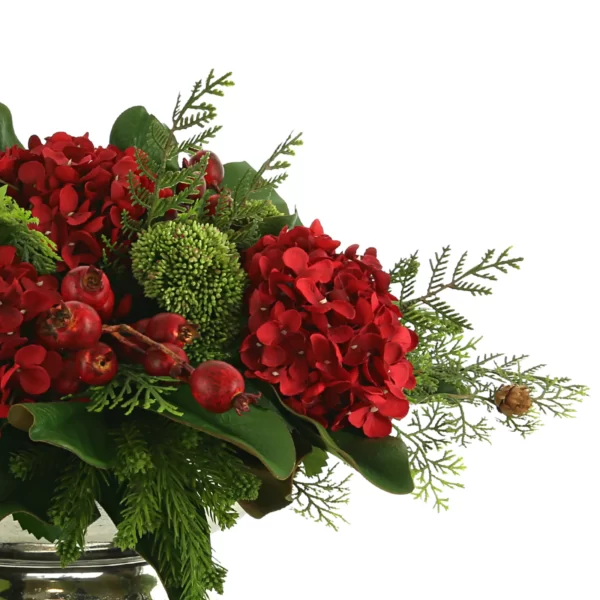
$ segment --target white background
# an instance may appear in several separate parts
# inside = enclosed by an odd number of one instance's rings
[[[20,139],[65,130],[76,135],[88,131],[96,144],[107,144],[111,123],[124,108],[140,103],[166,121],[177,94],[214,67],[218,73],[232,69],[237,84],[220,104],[220,120],[226,127],[212,148],[226,161],[246,160],[257,166],[291,129],[305,132],[305,142],[280,193],[309,220],[318,216],[329,233],[343,242],[377,246],[387,266],[418,248],[425,259],[444,244],[479,255],[488,248],[512,245],[527,262],[498,283],[493,297],[448,299],[465,311],[484,337],[482,349],[531,354],[535,361],[547,363],[549,372],[593,387],[576,420],[552,422],[528,441],[498,430],[492,446],[474,446],[464,452],[468,468],[463,479],[467,490],[452,493],[451,511],[440,515],[409,497],[392,497],[354,478],[352,500],[345,513],[351,523],[337,534],[285,511],[257,523],[247,516],[236,529],[215,538],[219,558],[230,568],[226,600],[458,598],[462,600],[553,598],[593,599],[600,597],[598,578],[598,407],[593,388],[599,369],[596,283],[598,279],[597,205],[600,191],[600,5],[592,1],[314,2],[228,2],[4,2],[0,6],[2,58],[0,100],[11,107]]]

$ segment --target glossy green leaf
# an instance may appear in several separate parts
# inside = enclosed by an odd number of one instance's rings
[[[269,397],[276,397],[282,407],[292,415],[292,419],[299,419],[311,423],[318,433],[327,451],[336,456],[354,468],[373,484],[389,493],[398,494],[407,494],[413,492],[414,486],[410,469],[407,448],[400,438],[395,437],[377,438],[368,438],[358,431],[346,431],[330,432],[319,423],[305,416],[295,413],[283,402],[275,389],[271,387],[272,393]]]
[[[222,186],[231,190],[235,194],[236,189],[242,180],[246,178],[251,178],[258,172],[246,162],[233,162],[224,165],[225,175]],[[255,199],[270,200],[277,209],[285,215],[289,215],[290,212],[286,202],[279,195],[275,189],[270,188],[254,192],[249,195],[249,199]]]
[[[9,412],[9,423],[18,429],[28,432],[31,440],[37,442],[44,442],[70,451],[86,462],[96,467],[105,469],[110,468],[116,458],[116,450],[105,422],[105,416],[101,413],[92,413],[87,410],[87,404],[74,402],[56,402],[52,403],[31,403],[14,405]]]
[[[247,467],[249,471],[255,475],[261,482],[258,497],[252,501],[240,501],[239,504],[248,514],[254,518],[259,519],[269,514],[283,509],[289,506],[292,502],[291,496],[293,489],[293,475],[284,480],[277,479],[267,470],[262,467]]]
[[[293,214],[267,218],[260,225],[260,231],[261,235],[278,235],[285,226],[291,229],[302,224],[296,210]]]
[[[169,399],[183,413],[182,417],[162,412],[164,417],[182,423],[233,444],[259,459],[276,478],[283,480],[290,476],[295,466],[295,449],[291,433],[284,419],[268,400],[263,399],[248,412],[241,415],[232,410],[222,414],[215,414],[201,407],[193,398],[189,386],[185,385],[171,395]],[[246,391],[253,393],[249,385]]]
[[[130,147],[135,147],[144,151],[157,163],[162,163],[163,155],[162,150],[159,145],[154,139],[152,135],[152,127],[160,127],[167,131],[168,127],[160,122],[156,117],[148,112],[144,106],[135,106],[126,110],[118,117],[113,126],[110,135],[110,143],[123,150]],[[176,157],[167,163],[169,168],[175,170],[179,168]]]
[[[16,135],[14,130],[12,116],[10,111],[6,105],[0,103],[0,151],[4,151],[8,148],[17,145],[23,147]]]
[[[59,537],[61,532],[60,528],[41,520],[40,516],[36,516],[25,512],[18,512],[13,513],[13,517],[19,524],[23,530],[31,534],[39,540],[46,540],[50,542],[55,542]]]
[[[302,462],[306,476],[310,478],[318,476],[325,468],[327,464],[328,456],[327,452],[319,448],[314,447],[308,455],[304,457],[303,462]]]

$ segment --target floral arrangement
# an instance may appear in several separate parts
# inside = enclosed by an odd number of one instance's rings
[[[457,478],[464,466],[455,448],[488,439],[496,422],[526,436],[537,428],[544,413],[567,418],[588,390],[565,379],[541,376],[539,366],[525,367],[526,356],[476,355],[478,339],[466,337],[472,325],[439,296],[448,290],[486,296],[497,274],[519,267],[522,259],[491,250],[471,265],[465,251],[450,270],[450,249],[446,247],[430,261],[431,275],[426,290],[415,292],[421,265],[416,253],[385,270],[374,248],[344,247],[316,219],[307,227],[276,192],[302,136],[289,136],[257,170],[242,162],[224,164],[207,146],[218,132],[212,98],[233,84],[229,74],[216,78],[213,73],[196,83],[185,102],[179,96],[169,126],[138,105],[118,116],[106,147],[95,146],[89,137],[55,133],[43,141],[34,134],[25,148],[15,136],[10,111],[0,103],[0,520],[11,515],[33,535],[55,542],[64,565],[76,560],[84,548],[86,531],[103,507],[117,526],[116,546],[137,551],[155,567],[172,599],[204,598],[210,589],[222,593],[225,570],[212,553],[209,522],[226,529],[235,524],[240,506],[256,519],[286,507],[335,527],[348,496],[347,480],[337,476],[336,465],[343,461],[375,485],[392,494],[415,494],[440,510],[448,507],[445,489],[462,486]],[[176,136],[191,129],[198,132],[183,141]]]

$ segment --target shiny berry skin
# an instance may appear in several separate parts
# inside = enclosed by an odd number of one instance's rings
[[[36,322],[36,333],[39,340],[47,349],[56,350],[77,350],[93,346],[100,338],[102,334],[102,321],[96,310],[90,305],[77,301],[64,302],[41,315]]]
[[[210,188],[217,189],[222,182],[225,174],[223,164],[217,155],[213,152],[205,150],[201,150],[189,159],[183,159],[183,167],[191,166],[198,163],[207,153],[210,155],[206,169],[205,177],[206,185]]]
[[[112,348],[105,343],[99,342],[90,348],[81,350],[76,354],[75,361],[78,373],[81,380],[88,385],[104,385],[111,381],[117,373],[118,367],[118,363],[117,358]]]
[[[110,293],[103,305],[96,307],[96,309],[103,323],[108,322],[112,317],[114,309],[115,302],[115,298],[114,294],[112,290],[110,290]]]
[[[81,388],[82,382],[79,377],[78,371],[74,356],[68,356],[63,362],[62,369],[59,376],[52,382],[52,389],[62,396],[76,393]]]
[[[156,348],[150,348],[144,356],[143,367],[147,374],[155,376],[165,376],[169,375],[176,376],[182,373],[181,366],[170,356],[161,351]],[[188,359],[187,355],[182,348],[170,343],[164,343],[163,346],[175,353],[178,357],[187,363]]]
[[[206,206],[205,211],[207,215],[213,216],[215,215],[218,207],[220,198],[221,198],[220,194],[212,194],[206,201]],[[229,207],[232,203],[232,200],[230,196],[225,196],[221,202],[221,205]]]
[[[69,271],[63,280],[61,286],[61,295],[64,301],[79,301],[88,304],[97,310],[105,304],[110,295],[114,296],[108,278],[105,273],[93,266],[79,266]]]
[[[249,410],[249,404],[257,402],[259,396],[244,393],[245,383],[243,378],[239,371],[226,362],[210,360],[203,363],[194,369],[189,380],[190,389],[194,398],[202,407],[211,412],[219,414],[226,412],[233,408],[240,414]]]
[[[197,327],[191,324],[181,315],[174,313],[160,313],[150,318],[146,328],[145,334],[153,340],[162,343],[171,343],[181,347],[192,342],[198,335]]]

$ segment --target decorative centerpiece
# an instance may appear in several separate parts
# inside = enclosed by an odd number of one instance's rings
[[[221,127],[213,124],[217,111],[209,99],[233,84],[228,74],[218,78],[212,73],[194,85],[188,99],[179,97],[168,125],[138,105],[117,117],[107,146],[97,146],[87,137],[58,132],[43,140],[33,135],[25,148],[15,136],[10,111],[0,103],[0,520],[12,516],[23,530],[54,544],[64,568],[78,560],[86,548],[86,532],[104,509],[116,527],[114,548],[138,553],[156,570],[172,600],[205,598],[210,589],[222,593],[226,570],[212,553],[210,522],[226,530],[234,525],[241,509],[256,519],[288,507],[335,528],[348,497],[347,478],[338,477],[335,466],[342,461],[384,491],[426,499],[438,510],[447,508],[446,488],[457,487],[463,465],[454,448],[487,439],[497,422],[524,436],[536,429],[543,414],[568,417],[587,388],[538,373],[541,367],[525,365],[526,356],[477,355],[477,339],[467,336],[473,326],[443,298],[448,290],[486,296],[497,274],[519,267],[521,258],[492,250],[472,263],[465,252],[453,263],[447,246],[429,262],[431,277],[425,290],[415,289],[421,265],[416,253],[386,270],[373,249],[339,243],[342,232],[311,218],[305,226],[277,192],[302,136],[289,136],[257,170],[243,162],[224,164],[209,145]],[[180,133],[197,131],[185,140]]]

